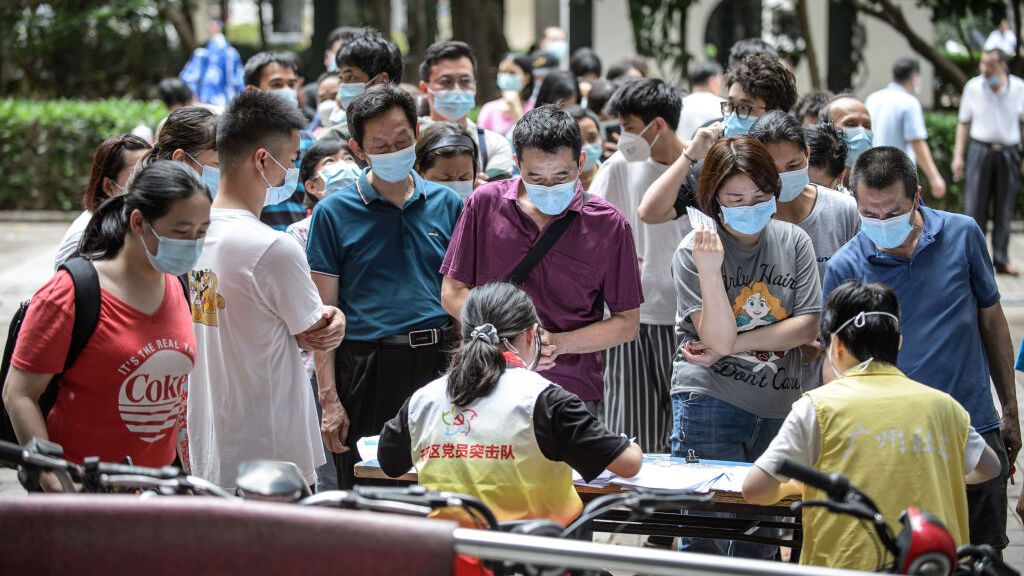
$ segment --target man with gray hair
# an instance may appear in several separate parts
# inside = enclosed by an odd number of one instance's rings
[[[876,147],[861,154],[850,177],[862,223],[861,232],[837,252],[828,263],[823,283],[824,296],[849,279],[889,285],[899,298],[902,342],[897,366],[907,377],[948,393],[969,412],[971,424],[999,456],[1002,468],[997,478],[967,488],[971,544],[988,544],[999,550],[1007,547],[1006,520],[1008,471],[1020,449],[1021,441],[1013,368],[1013,347],[984,237],[976,223],[968,216],[931,209],[921,204],[916,165],[905,153],[894,147]],[[992,401],[991,384],[995,385],[1002,411],[1001,421]],[[942,296],[924,297],[933,293],[940,286]],[[920,442],[916,437],[898,441]]]

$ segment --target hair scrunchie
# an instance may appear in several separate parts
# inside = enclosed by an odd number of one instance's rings
[[[500,341],[498,333],[495,327],[491,324],[487,323],[480,326],[475,327],[471,333],[470,337],[473,339],[477,339],[495,345],[499,344]]]

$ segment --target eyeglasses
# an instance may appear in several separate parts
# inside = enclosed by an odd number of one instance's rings
[[[753,110],[756,109],[766,110],[766,107],[762,106],[754,106],[743,104],[734,104],[727,101],[721,102],[721,112],[724,117],[735,112],[739,118],[744,119],[748,118]]]
[[[457,89],[465,91],[475,91],[477,87],[477,82],[471,77],[465,76],[457,80],[449,77],[443,77],[438,81],[433,83],[437,90],[453,90]]]

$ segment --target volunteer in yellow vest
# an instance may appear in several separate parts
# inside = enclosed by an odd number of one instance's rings
[[[382,428],[377,455],[384,473],[398,478],[415,464],[420,483],[429,489],[458,492],[478,497],[493,510],[499,521],[546,518],[567,525],[582,511],[582,504],[573,487],[572,469],[589,482],[606,469],[621,476],[634,476],[640,469],[642,454],[640,447],[603,426],[576,396],[532,371],[539,361],[541,332],[538,315],[528,294],[509,283],[493,283],[472,289],[466,299],[461,320],[463,343],[454,355],[448,374],[416,391],[396,416]]]
[[[791,494],[807,499],[825,499],[824,493],[778,475],[779,464],[787,458],[826,472],[842,474],[871,497],[895,530],[901,510],[913,506],[932,513],[944,523],[959,546],[969,541],[966,483],[982,483],[998,474],[1000,465],[996,455],[969,423],[969,415],[950,395],[905,377],[895,366],[900,345],[899,308],[894,292],[886,286],[851,280],[839,286],[828,298],[821,322],[822,342],[829,342],[824,370],[826,385],[807,393],[794,404],[779,433],[749,473],[742,489],[747,502],[770,505]],[[885,562],[870,526],[854,518],[816,508],[803,511],[804,540],[800,563],[871,571]]]

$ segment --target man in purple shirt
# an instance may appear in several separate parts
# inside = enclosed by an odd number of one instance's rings
[[[643,300],[636,250],[630,225],[616,208],[600,198],[585,195],[578,178],[585,160],[579,126],[569,114],[554,106],[545,106],[526,113],[513,130],[513,146],[522,177],[485,184],[468,197],[443,262],[442,306],[457,319],[470,289],[489,282],[505,281],[552,223],[570,216],[569,225],[520,285],[533,298],[544,327],[542,355],[536,371],[580,397],[594,411],[603,398],[602,350],[635,339],[639,325],[639,307]],[[605,305],[612,315],[604,319]]]

